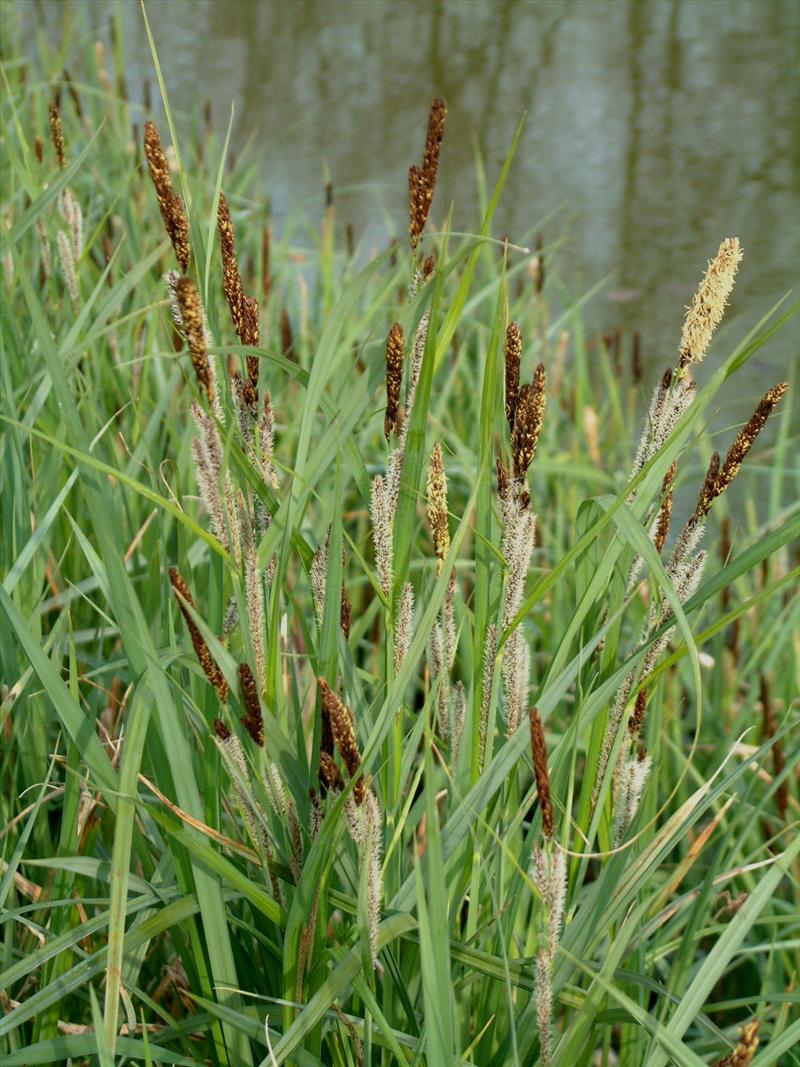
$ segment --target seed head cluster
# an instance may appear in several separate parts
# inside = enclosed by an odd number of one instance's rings
[[[415,250],[426,223],[434,193],[438,169],[439,156],[447,117],[447,104],[440,98],[435,98],[431,105],[422,166],[412,165],[409,170],[409,189],[410,215],[409,230],[411,247]]]
[[[532,756],[537,788],[542,815],[542,822],[543,834],[547,840],[552,840],[554,828],[553,808],[550,791],[550,784],[546,745],[542,723],[538,709],[534,707],[529,711]]]
[[[173,567],[169,573],[171,584],[181,612],[188,628],[195,653],[200,664],[207,678],[217,692],[221,703],[226,703],[228,694],[228,686],[220,668],[214,659],[201,633],[187,607],[195,608],[195,604],[190,591],[185,581],[177,569]]]
[[[546,374],[544,365],[540,362],[535,368],[533,382],[529,385],[522,385],[519,390],[515,406],[512,445],[513,464],[515,477],[520,480],[524,478],[534,458],[542,426],[546,403]]]
[[[738,474],[742,463],[775,407],[788,389],[788,383],[779,383],[767,391],[760,401],[748,422],[737,436],[729,449],[723,464],[719,467],[719,456],[715,454],[703,485],[695,512],[696,519],[700,520],[706,516],[714,500],[723,494]]]
[[[214,387],[208,354],[204,315],[201,300],[195,284],[189,277],[184,275],[178,279],[175,290],[183,328],[192,362],[199,385],[206,393],[210,401],[214,401]]]
[[[190,259],[189,226],[183,202],[180,196],[173,192],[168,164],[157,128],[152,121],[146,121],[144,129],[144,142],[146,159],[155,190],[165,229],[170,239],[182,272],[186,273]]]
[[[247,662],[241,662],[238,670],[241,695],[245,711],[241,719],[242,724],[255,743],[261,748],[264,744],[264,726],[257,685],[253,674]]]
[[[722,318],[735,281],[735,277],[742,258],[742,252],[737,238],[729,238],[722,242],[715,257],[709,262],[708,267],[686,315],[681,338],[679,367],[683,370],[692,364],[702,360],[708,348],[715,330]]]
[[[522,336],[520,328],[516,322],[512,321],[507,327],[505,346],[505,412],[510,432],[514,432],[515,418],[520,382],[520,369],[522,345]]]
[[[400,429],[402,424],[402,412],[400,406],[400,397],[402,381],[404,360],[404,335],[402,326],[398,323],[394,323],[391,328],[387,339],[386,350],[386,410],[384,424],[384,433],[388,440],[393,433],[397,433]]]
[[[334,740],[343,760],[348,773],[351,778],[358,774],[361,763],[361,755],[356,738],[351,714],[324,678],[319,678],[318,683],[320,688],[323,714],[327,712]],[[361,774],[353,786],[353,796],[357,805],[361,805],[367,790],[367,783]]]
[[[66,166],[66,162],[65,143],[61,123],[60,109],[57,103],[54,102],[49,105],[49,118],[51,137],[58,165],[63,170]]]

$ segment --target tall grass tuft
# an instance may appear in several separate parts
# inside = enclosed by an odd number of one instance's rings
[[[499,243],[494,218],[519,131],[467,237],[428,226],[440,169],[448,165],[444,101],[432,102],[422,160],[409,170],[409,222],[373,251],[348,224],[346,192],[321,187],[318,207],[280,219],[253,177],[265,173],[252,143],[234,163],[203,116],[178,116],[162,94],[158,116],[128,100],[121,34],[110,49],[81,34],[35,60],[4,62],[2,422],[0,904],[3,909],[0,1041],[4,1067],[49,1063],[388,1064],[641,1067],[793,1064],[797,1045],[798,837],[798,505],[796,365],[754,391],[752,418],[718,430],[712,416],[799,309],[783,296],[748,330],[735,317],[734,280],[748,285],[760,268],[731,237],[718,247],[685,317],[674,307],[675,361],[654,367],[640,335],[604,334],[603,309],[574,287],[552,216]],[[165,75],[151,37],[156,84]],[[398,173],[413,149],[398,145]]]

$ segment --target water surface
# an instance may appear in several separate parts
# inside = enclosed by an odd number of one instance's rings
[[[435,93],[446,97],[450,111],[434,216],[454,200],[456,227],[476,228],[474,146],[477,137],[491,181],[497,174],[521,113],[528,112],[525,128],[495,230],[520,241],[539,219],[560,210],[544,228],[547,239],[566,236],[560,263],[576,292],[611,274],[614,280],[595,306],[594,322],[606,330],[618,322],[641,329],[651,377],[675,355],[683,310],[706,263],[723,236],[738,235],[747,253],[729,316],[716,348],[717,362],[771,304],[798,281],[800,229],[800,4],[786,0],[629,0],[546,3],[533,0],[366,0],[150,0],[147,5],[172,103],[189,123],[209,97],[221,132],[235,103],[234,147],[252,138],[259,144],[263,185],[278,219],[297,204],[315,216],[321,209],[326,166],[334,183],[340,218],[352,221],[360,234],[369,226],[402,232],[406,224],[406,170],[421,152],[428,101]],[[798,349],[796,328],[790,324],[728,388],[720,417],[727,423],[747,413],[755,393],[787,374]],[[24,0],[19,4],[53,36],[70,17],[89,32],[105,33],[112,4],[76,5]],[[129,88],[137,96],[152,67],[138,2],[122,1]]]

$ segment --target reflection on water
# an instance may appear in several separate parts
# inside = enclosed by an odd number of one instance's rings
[[[454,198],[456,227],[475,227],[474,134],[479,138],[490,178],[497,173],[521,112],[528,117],[495,231],[519,241],[548,211],[563,209],[546,230],[548,238],[568,235],[562,262],[574,286],[585,288],[612,271],[611,291],[598,306],[602,326],[637,324],[643,331],[646,359],[662,367],[676,352],[683,307],[721,236],[739,235],[747,254],[724,335],[730,344],[797,280],[800,224],[800,5],[780,0],[653,0],[565,0],[556,4],[526,0],[405,0],[149,0],[148,8],[173,106],[196,116],[205,97],[213,99],[217,124],[225,126],[231,102],[236,102],[235,144],[254,136],[261,145],[263,183],[279,216],[293,204],[321,202],[324,163],[336,187],[340,216],[360,226],[387,224],[398,233],[405,227],[406,167],[420,152],[428,101],[434,93],[447,97],[450,113],[437,200],[439,213]],[[724,413],[726,423],[749,409],[754,391],[783,374],[797,349],[792,325],[763,351]],[[150,59],[137,1],[122,4],[132,93],[150,73]],[[66,5],[32,1],[28,10],[42,12],[49,33],[59,33]],[[112,4],[88,4],[88,18],[104,28]]]

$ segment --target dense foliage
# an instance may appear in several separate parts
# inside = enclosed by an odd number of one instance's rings
[[[6,1066],[64,1061],[254,1064],[698,1065],[797,1064],[800,837],[798,833],[798,497],[796,388],[753,397],[754,421],[710,440],[705,421],[719,393],[798,308],[782,300],[727,354],[711,343],[707,384],[694,389],[691,364],[703,356],[738,267],[738,244],[724,242],[683,330],[677,306],[675,352],[660,368],[642,368],[636,338],[587,336],[581,314],[592,294],[572,294],[560,273],[560,244],[534,226],[511,246],[492,237],[492,218],[514,150],[476,207],[476,235],[455,238],[434,192],[446,107],[435,101],[423,159],[410,173],[412,245],[402,236],[378,253],[337,218],[334,188],[317,220],[271,221],[253,154],[227,164],[225,147],[192,116],[179,137],[165,96],[157,118],[125,100],[121,41],[75,53],[69,82],[51,54],[3,63],[2,545],[0,825],[3,941],[1,1046]]]

